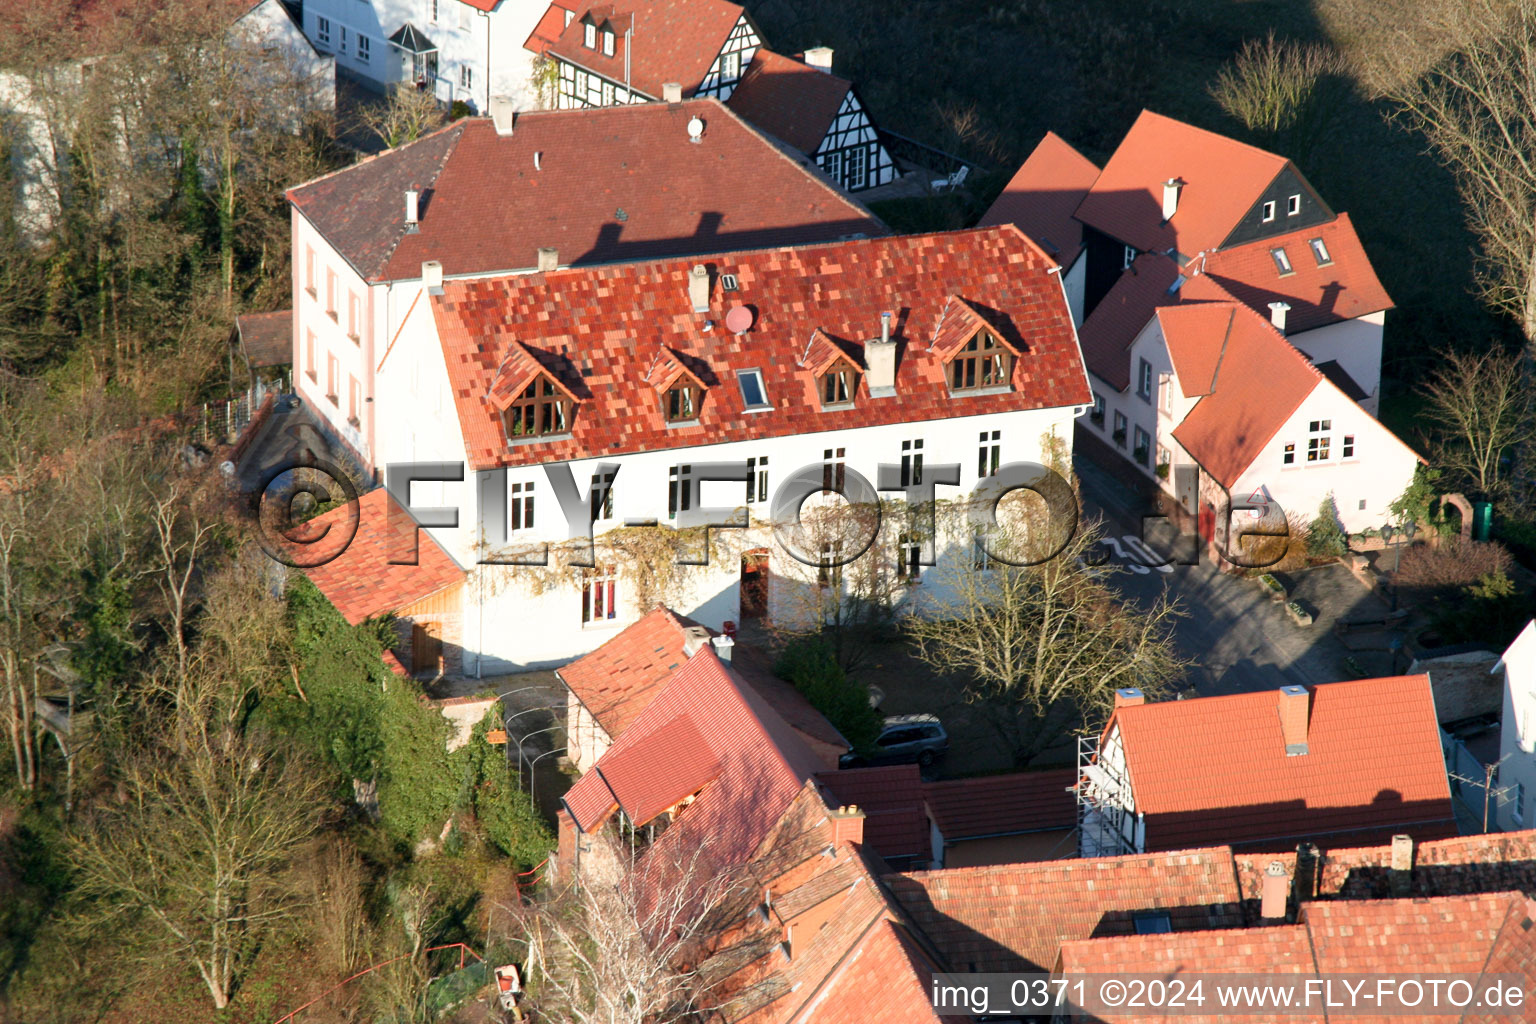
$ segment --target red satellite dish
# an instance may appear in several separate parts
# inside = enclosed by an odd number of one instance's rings
[[[737,335],[744,334],[752,327],[754,320],[754,315],[751,309],[745,306],[736,306],[725,315],[725,324],[728,330]]]

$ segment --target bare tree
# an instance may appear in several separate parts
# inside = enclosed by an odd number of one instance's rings
[[[716,871],[703,847],[684,852],[664,843],[650,847],[618,881],[586,881],[536,909],[527,931],[536,936],[537,950],[529,959],[544,964],[536,983],[545,994],[539,1011],[570,1024],[686,1024],[704,1019],[711,1006],[711,990],[700,967],[721,929],[741,908],[742,883],[730,873]]]
[[[1297,162],[1305,162],[1331,126],[1341,108],[1349,88],[1340,56],[1328,45],[1276,39],[1272,30],[1264,40],[1249,39],[1230,64],[1222,68],[1209,91],[1223,109],[1249,130]]]
[[[290,871],[290,862],[318,830],[327,802],[325,776],[296,753],[232,728],[208,728],[236,717],[229,710],[244,699],[239,687],[222,676],[194,671],[174,686],[180,701],[165,714],[155,741],[129,756],[121,771],[120,800],[104,802],[70,839],[70,850],[87,916],[93,919],[128,919],[146,923],[144,958],[166,964],[191,963],[217,1007],[226,1006],[267,929],[295,911],[301,891]]]
[[[1536,438],[1536,403],[1518,357],[1495,351],[1471,354],[1448,351],[1439,354],[1440,370],[1420,389],[1427,402],[1426,416],[1441,431],[1435,450],[1437,463],[1466,476],[1481,493],[1494,495],[1507,486],[1507,477],[1503,465],[1505,457]]]
[[[1485,301],[1515,318],[1525,336],[1527,365],[1536,368],[1536,87],[1531,80],[1531,68],[1536,66],[1536,0],[1458,0],[1440,8],[1441,27],[1454,42],[1454,51],[1427,72],[1393,91],[1402,123],[1424,134],[1457,181],[1471,227],[1482,247],[1478,278]]]
[[[1078,530],[1056,557],[1035,566],[1015,566],[995,561],[977,567],[968,561],[947,563],[933,573],[945,594],[907,624],[920,658],[936,668],[968,677],[968,699],[985,707],[1020,764],[1060,737],[1063,728],[1111,708],[1116,688],[1137,686],[1152,695],[1164,691],[1186,666],[1171,642],[1171,626],[1181,612],[1164,595],[1144,609],[1120,603],[1103,581],[1112,569],[1090,565],[1099,531],[1086,526]],[[1026,737],[1020,711],[1031,712],[1042,720],[1033,738]]]
[[[361,114],[364,126],[391,148],[403,145],[416,140],[444,123],[444,113],[431,92],[409,83],[400,83],[392,88],[385,104],[368,106]]]

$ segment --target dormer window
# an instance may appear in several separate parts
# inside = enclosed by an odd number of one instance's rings
[[[540,376],[530,383],[518,397],[503,411],[503,422],[508,438],[540,437],[568,433],[574,405],[568,395],[546,376]]]
[[[602,52],[607,56],[613,56],[615,52],[615,34],[613,30],[609,28],[604,28],[602,32]]]
[[[1301,198],[1300,194],[1291,194],[1287,200],[1287,216],[1294,216],[1299,214],[1301,209]]]
[[[853,402],[858,383],[858,371],[847,359],[839,359],[820,378],[820,387],[823,405],[828,406],[849,404]]]
[[[666,418],[669,423],[695,422],[698,418],[698,409],[702,399],[702,390],[684,377],[664,393],[664,409]]]
[[[597,29],[594,23],[589,21],[584,23],[583,29],[584,35],[584,46],[589,49],[596,49],[597,43]]]
[[[1262,206],[1261,222],[1268,223],[1274,221],[1276,214],[1276,203],[1273,201],[1266,201]]]
[[[959,352],[951,362],[951,390],[960,391],[1008,385],[1010,381],[1013,355],[991,332],[983,330],[977,333]]]

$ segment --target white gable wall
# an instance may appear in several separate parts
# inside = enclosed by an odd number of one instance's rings
[[[1386,311],[1379,311],[1359,318],[1328,325],[1304,332],[1288,336],[1288,340],[1314,363],[1336,360],[1367,395],[1359,404],[1374,416],[1379,412],[1381,357]]]
[[[1377,420],[1328,381],[1322,379],[1232,487],[1233,500],[1242,500],[1261,488],[1287,511],[1312,519],[1325,497],[1333,496],[1344,528],[1351,533],[1382,526],[1393,520],[1387,507],[1411,484],[1418,457]],[[1307,463],[1308,440],[1313,436],[1329,438],[1329,459]],[[1329,420],[1332,429],[1313,435],[1309,430],[1310,422]],[[1284,445],[1295,444],[1295,461],[1288,466],[1283,462]],[[1353,455],[1347,458],[1342,454],[1346,435],[1354,438]]]
[[[1536,722],[1536,621],[1527,625],[1504,653],[1500,663],[1505,681],[1500,753],[1502,757],[1495,785],[1501,794],[1495,803],[1495,817],[1499,829],[1508,831],[1536,826]]]

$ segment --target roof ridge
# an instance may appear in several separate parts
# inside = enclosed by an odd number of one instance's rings
[[[1229,136],[1159,112],[1145,106],[1137,120],[1142,116],[1150,116],[1177,125],[1181,127],[1264,156],[1279,161],[1284,165],[1292,164],[1290,158]],[[1130,132],[1136,128],[1134,121]]]
[[[466,119],[461,119],[444,125],[414,139],[372,154],[364,155],[352,164],[325,173],[286,188],[284,194],[291,202],[293,193],[307,188],[312,185],[332,179],[363,167],[436,137],[465,127]]]
[[[424,191],[432,188],[456,150],[458,143],[463,139],[464,131],[460,131],[448,144],[426,184],[414,186],[419,190]],[[402,239],[411,232],[411,226],[403,220],[392,241],[384,248],[379,261],[380,273],[387,267]]]
[[[1236,311],[1234,306],[1229,306],[1227,323],[1222,342],[1206,393],[1210,394],[1215,392],[1221,369],[1223,365],[1235,320]]]

